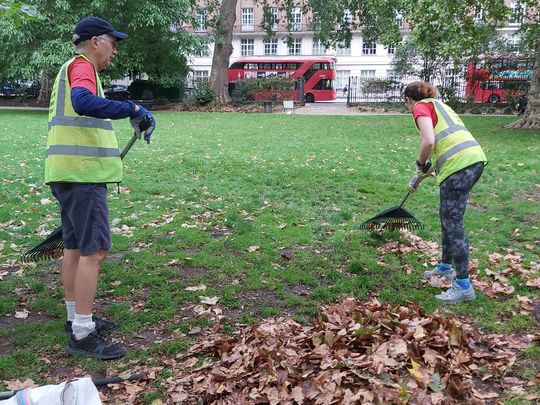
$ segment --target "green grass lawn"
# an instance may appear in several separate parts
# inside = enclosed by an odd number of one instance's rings
[[[352,294],[361,299],[376,294],[380,300],[401,303],[416,301],[426,310],[471,316],[480,327],[499,332],[538,332],[538,320],[531,314],[519,314],[517,295],[538,299],[538,289],[526,286],[521,278],[510,279],[516,293],[492,299],[479,293],[477,301],[443,309],[433,297],[439,290],[420,283],[420,271],[428,258],[415,254],[380,254],[376,248],[400,237],[398,231],[375,235],[357,229],[360,223],[382,210],[399,203],[415,170],[419,137],[409,116],[292,116],[272,114],[157,113],[158,126],[151,145],[137,142],[125,159],[125,174],[120,195],[113,184],[109,194],[111,223],[115,231],[111,253],[102,270],[96,312],[123,323],[118,335],[129,348],[128,357],[113,363],[118,370],[185,350],[191,339],[184,334],[196,327],[207,327],[216,323],[216,313],[197,315],[198,296],[218,297],[226,330],[270,316],[289,315],[301,322],[308,322],[320,306]],[[47,119],[46,112],[4,111],[0,111],[0,142],[3,157],[0,200],[0,380],[33,377],[37,382],[56,369],[80,367],[89,371],[104,370],[112,364],[63,356],[66,339],[62,332],[65,313],[57,267],[53,261],[24,267],[15,262],[26,249],[33,246],[60,223],[56,201],[42,181]],[[471,259],[477,259],[480,272],[488,267],[488,255],[497,251],[505,256],[507,247],[523,253],[526,265],[539,258],[540,133],[503,129],[513,118],[468,116],[463,119],[484,149],[490,162],[471,196],[466,222],[472,247]],[[431,178],[405,204],[426,227],[417,234],[431,241],[439,241],[438,188]],[[123,146],[131,136],[128,120],[115,123],[119,143]],[[27,319],[14,319],[15,311],[28,310]],[[533,346],[529,352],[538,367],[539,350]],[[184,288],[203,284],[207,291],[189,291]],[[407,274],[403,265],[413,265],[418,271]],[[55,359],[52,365],[42,359]]]

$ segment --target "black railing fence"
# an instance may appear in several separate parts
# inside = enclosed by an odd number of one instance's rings
[[[422,77],[413,76],[391,77],[371,77],[351,76],[348,81],[347,90],[338,89],[338,97],[347,98],[347,104],[370,102],[399,102],[403,101],[403,91],[408,84],[417,81],[422,81]],[[439,88],[439,97],[446,101],[452,97],[465,98],[466,83],[464,79],[451,76],[444,78],[431,81],[431,83]]]

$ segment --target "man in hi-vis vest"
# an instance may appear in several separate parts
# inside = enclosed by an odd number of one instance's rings
[[[117,31],[106,21],[97,17],[85,17],[75,27],[73,41],[77,48],[73,57],[63,65],[55,81],[50,103],[45,170],[45,181],[60,204],[64,245],[62,274],[67,312],[65,331],[68,336],[67,354],[82,353],[104,360],[119,358],[125,354],[125,348],[106,341],[102,336],[118,327],[115,322],[97,318],[92,315],[97,286],[99,269],[111,246],[111,234],[109,225],[107,197],[107,183],[119,183],[122,179],[122,161],[110,119],[130,118],[130,122],[137,133],[141,133],[139,125],[144,120],[151,125],[144,133],[144,138],[148,143],[155,128],[155,119],[149,111],[129,101],[117,101],[105,99],[98,73],[109,67],[117,52],[117,42],[127,38],[127,34]]]

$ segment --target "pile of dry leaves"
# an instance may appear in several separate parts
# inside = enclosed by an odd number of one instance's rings
[[[498,398],[502,390],[509,387],[521,387],[523,393],[527,385],[540,383],[540,374],[536,381],[526,382],[516,378],[504,377],[506,371],[515,361],[514,351],[524,349],[535,337],[530,335],[516,336],[485,335],[471,324],[440,316],[425,316],[416,304],[401,306],[382,304],[375,299],[364,303],[351,298],[341,303],[325,308],[312,326],[304,326],[285,318],[269,320],[257,326],[243,329],[233,337],[217,333],[206,336],[205,340],[168,364],[174,371],[175,376],[167,381],[169,401],[195,404],[201,397],[204,404],[334,404],[379,403],[440,404],[461,401],[468,403],[481,403],[485,400]]]

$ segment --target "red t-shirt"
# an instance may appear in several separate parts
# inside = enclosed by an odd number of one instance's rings
[[[418,117],[427,117],[431,118],[434,128],[438,121],[438,120],[433,103],[430,102],[428,103],[419,102],[414,105],[412,112],[415,121],[415,123]]]
[[[83,87],[87,89],[93,93],[91,94],[97,95],[97,86],[94,68],[92,64],[87,60],[82,57],[78,57],[69,65],[68,70],[68,76],[70,84],[70,88],[72,89],[75,87]]]

